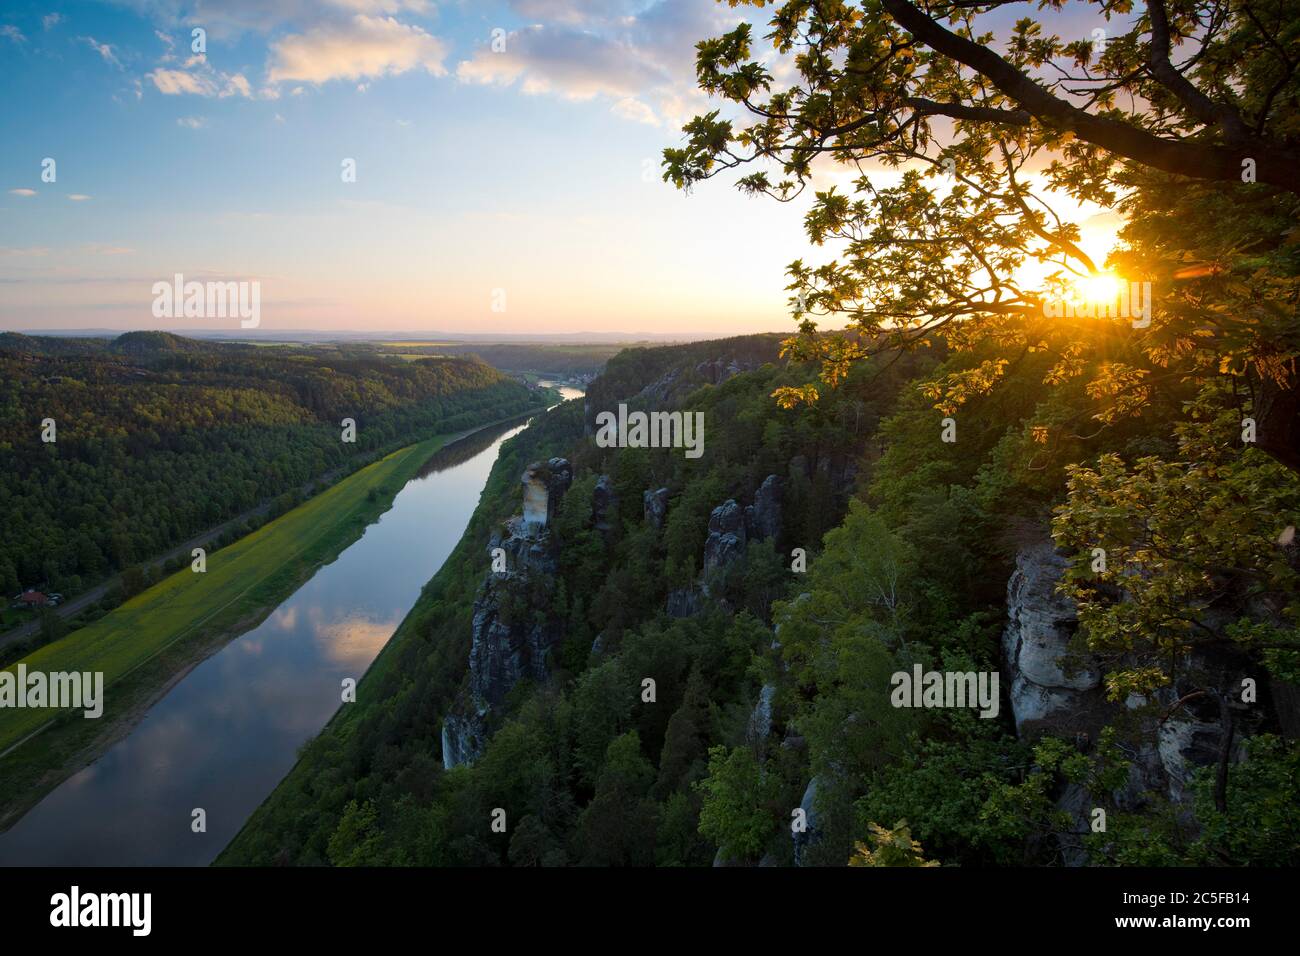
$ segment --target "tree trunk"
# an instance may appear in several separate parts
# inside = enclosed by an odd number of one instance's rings
[[[1284,386],[1267,379],[1262,379],[1256,383],[1255,394],[1256,437],[1258,447],[1273,458],[1293,471],[1300,471],[1300,383],[1294,382]]]

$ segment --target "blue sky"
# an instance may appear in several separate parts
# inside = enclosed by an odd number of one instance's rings
[[[7,4],[0,16],[0,69],[7,100],[0,118],[0,329],[237,327],[239,321],[156,319],[152,284],[173,279],[259,282],[262,328],[491,332],[648,332],[701,335],[792,329],[784,269],[795,258],[814,260],[801,229],[802,206],[742,197],[724,181],[706,184],[688,197],[660,181],[660,151],[680,142],[682,122],[716,107],[694,88],[694,44],[729,30],[744,12],[762,26],[772,10],[739,10],[708,0],[110,0]],[[1074,5],[1061,15],[1080,36],[1101,22],[1092,5]],[[42,182],[42,162],[55,160],[56,181]],[[355,182],[343,182],[343,161],[355,162]],[[204,30],[204,52],[194,52],[193,29]]]
[[[709,106],[693,86],[693,44],[737,21],[735,12],[706,0],[447,2],[364,0],[137,1],[8,5],[0,18],[0,65],[9,91],[0,127],[0,328],[180,327],[151,315],[151,285],[174,276],[260,281],[263,328],[338,328],[517,332],[524,331],[733,332],[790,328],[782,269],[801,252],[798,212],[740,196],[721,183],[686,197],[658,179],[661,148],[678,143],[681,122]],[[206,30],[206,54],[192,52],[194,26]],[[41,182],[43,159],[55,159],[56,182]],[[356,182],[342,182],[343,160],[356,160]],[[490,311],[495,289],[505,290],[506,312]]]

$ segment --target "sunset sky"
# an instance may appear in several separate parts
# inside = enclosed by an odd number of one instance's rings
[[[396,0],[125,0],[115,3],[6,4],[0,18],[0,63],[7,99],[0,126],[0,329],[174,328],[187,321],[153,318],[151,285],[181,272],[187,279],[259,280],[263,329],[435,330],[465,333],[580,332],[718,334],[791,329],[783,268],[808,252],[799,221],[804,207],[744,198],[720,181],[685,196],[659,180],[659,152],[680,142],[680,123],[712,107],[694,88],[694,43],[723,32],[745,14],[761,24],[767,14],[699,0],[506,0],[499,2]],[[1103,255],[1114,218],[1101,217],[1084,234]],[[191,30],[206,29],[207,55],[193,54]],[[56,160],[57,181],[41,181],[45,157]],[[343,160],[356,160],[356,182],[342,182]],[[505,290],[506,312],[491,311],[494,289]],[[505,52],[492,52],[493,33],[504,40]],[[220,320],[188,320],[212,328]]]

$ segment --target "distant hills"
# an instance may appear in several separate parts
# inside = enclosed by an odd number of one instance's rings
[[[185,328],[155,333],[202,339],[253,342],[292,342],[315,343],[342,342],[417,342],[574,343],[627,343],[648,342],[663,343],[696,341],[722,337],[716,333],[606,332],[539,333],[460,333],[435,330],[423,331],[291,330],[249,330]],[[70,329],[23,330],[22,334],[32,336],[70,338],[117,338],[124,334],[122,329],[84,328]]]
[[[0,350],[48,356],[65,356],[95,353],[106,353],[130,356],[149,356],[170,353],[198,353],[222,348],[224,343],[206,343],[167,332],[155,331],[117,333],[113,336],[28,334],[11,332],[0,333]]]

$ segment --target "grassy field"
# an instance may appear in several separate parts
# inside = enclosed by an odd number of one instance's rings
[[[261,620],[320,565],[336,556],[388,507],[398,491],[448,438],[443,435],[402,449],[370,465],[233,544],[208,556],[206,574],[184,569],[121,605],[102,619],[22,658],[30,671],[103,671],[105,688],[104,717],[87,720],[78,712],[22,709],[0,709],[0,829],[13,822],[17,814],[109,740],[186,669],[226,641]]]
[[[24,609],[13,609],[8,606],[8,596],[4,596],[5,604],[0,610],[0,632],[6,631],[11,628],[30,621],[35,616],[32,611]]]

